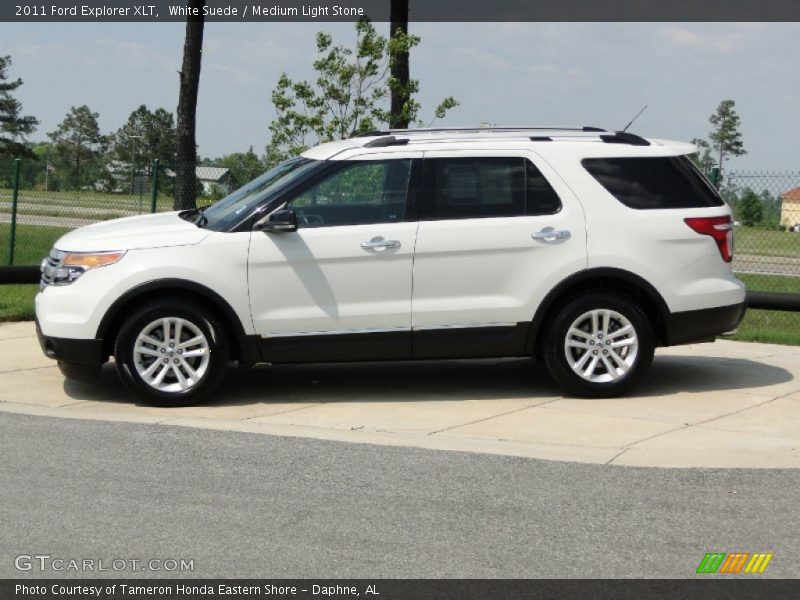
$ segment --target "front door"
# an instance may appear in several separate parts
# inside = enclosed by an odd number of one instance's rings
[[[252,231],[248,269],[251,311],[255,330],[261,336],[263,359],[270,362],[300,362],[408,358],[410,353],[412,266],[418,223],[408,217],[407,203],[412,157],[372,157],[368,160],[344,160],[329,175],[289,200],[286,207],[295,211],[298,221],[298,231],[275,233]]]

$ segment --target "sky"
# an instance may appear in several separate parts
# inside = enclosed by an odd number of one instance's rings
[[[645,105],[649,106],[630,130],[644,136],[683,140],[709,135],[708,119],[722,99],[735,99],[747,155],[730,160],[729,168],[745,170],[800,170],[800,69],[796,67],[800,48],[800,23],[412,23],[409,29],[423,39],[411,56],[411,76],[420,79],[422,116],[427,122],[441,99],[451,94],[462,103],[435,125],[473,126],[484,121],[500,125],[567,126],[590,125],[619,130]],[[99,123],[104,134],[116,131],[139,104],[176,111],[184,31],[183,23],[0,23],[0,55],[12,55],[11,77],[21,77],[25,84],[15,92],[25,112],[42,121],[32,140],[44,140],[73,106],[85,104],[100,114]],[[275,115],[269,97],[282,71],[297,79],[312,78],[316,31],[329,31],[338,44],[354,41],[353,23],[206,23],[197,120],[197,138],[200,156],[215,157],[250,148],[262,155],[268,139],[267,125]],[[377,23],[380,32],[389,33],[386,23]]]

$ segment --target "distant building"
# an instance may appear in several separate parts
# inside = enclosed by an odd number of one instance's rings
[[[215,188],[226,195],[232,191],[232,178],[230,170],[227,168],[204,166],[196,166],[196,176],[203,188],[203,194],[211,194]]]
[[[800,186],[786,192],[781,195],[781,224],[788,226],[792,226],[796,224],[800,223]]]

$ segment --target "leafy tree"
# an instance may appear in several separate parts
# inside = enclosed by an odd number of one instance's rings
[[[739,218],[744,226],[752,227],[760,223],[763,219],[763,206],[760,198],[751,188],[745,188],[742,195],[739,200],[738,207]]]
[[[15,170],[14,162],[11,158],[21,158],[30,157],[34,160],[21,160],[20,164],[18,181],[20,189],[35,189],[40,175],[44,173],[44,163],[37,161],[38,154],[36,146],[29,144],[24,145],[25,154],[15,153],[10,157],[6,157],[0,153],[0,187],[9,188],[13,186]]]
[[[8,80],[7,70],[12,64],[10,56],[0,57],[0,156],[25,157],[33,156],[29,148],[25,143],[25,136],[34,132],[39,122],[34,116],[23,116],[21,103],[11,95],[24,83],[21,78],[12,81]]]
[[[378,34],[367,18],[356,22],[356,49],[333,44],[332,35],[319,31],[316,39],[318,56],[313,65],[318,77],[314,82],[304,81],[295,82],[284,72],[271,96],[278,117],[269,124],[271,138],[267,150],[267,162],[271,165],[303,151],[313,144],[346,138],[375,129],[381,123],[391,123],[391,112],[385,108],[385,101],[389,93],[389,70],[392,57],[403,48],[407,50],[419,44],[419,37],[396,33],[391,43]],[[412,96],[418,89],[418,81],[410,80],[408,84],[409,99],[405,105],[405,115],[409,122],[416,122],[420,107]],[[446,97],[435,110],[435,118],[442,118],[448,110],[459,104],[453,97]]]
[[[265,171],[266,168],[264,163],[254,152],[252,147],[245,153],[233,153],[222,158],[214,163],[218,165],[230,169],[233,184],[238,187],[247,183]]]
[[[153,160],[157,158],[172,164],[174,160],[176,149],[176,128],[173,114],[160,107],[151,113],[144,104],[131,113],[126,123],[113,135],[114,156],[117,160],[136,165],[145,169],[148,173]]]
[[[781,214],[781,203],[780,198],[772,195],[768,190],[764,189],[759,196],[759,200],[763,208],[763,215],[762,224],[765,228],[775,230],[779,229]]]
[[[746,154],[743,144],[741,131],[739,131],[740,119],[734,108],[735,103],[732,99],[722,100],[715,113],[708,119],[714,127],[708,136],[718,156],[718,163],[721,171],[725,159],[729,156],[740,156]]]
[[[199,84],[204,25],[203,8],[206,0],[189,0],[188,6],[197,12],[199,16],[187,16],[182,67],[180,73],[179,100],[177,112],[177,152],[175,169],[176,175],[174,201],[174,209],[179,210],[196,208],[197,186],[195,171],[197,158],[196,147],[196,113]]]
[[[74,188],[79,186],[89,179],[88,175],[92,171],[96,176],[101,168],[98,159],[107,147],[108,141],[106,137],[101,134],[97,120],[100,114],[92,111],[86,104],[78,107],[72,107],[66,117],[59,125],[56,130],[47,134],[55,146],[56,154],[55,161],[67,185]]]

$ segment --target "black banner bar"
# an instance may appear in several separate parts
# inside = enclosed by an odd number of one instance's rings
[[[735,22],[739,21],[756,22],[800,21],[800,1],[790,0],[559,0],[410,0],[409,19],[418,22],[656,22]],[[0,22],[155,22],[184,21],[187,17],[187,0],[32,0],[4,0],[0,5]],[[385,22],[390,20],[390,0],[206,0],[205,17],[208,22],[354,21],[365,16],[374,21]]]
[[[700,599],[708,600],[750,598],[767,598],[774,600],[797,598],[800,593],[800,580],[764,580],[754,576],[732,578],[710,575],[707,579],[685,580],[357,580],[189,580],[146,579],[132,580],[95,579],[35,580],[0,580],[0,597],[4,600],[85,600],[91,598],[98,600],[143,600],[147,599],[176,600],[263,598],[274,600],[440,600],[567,599],[617,600],[651,598]]]

